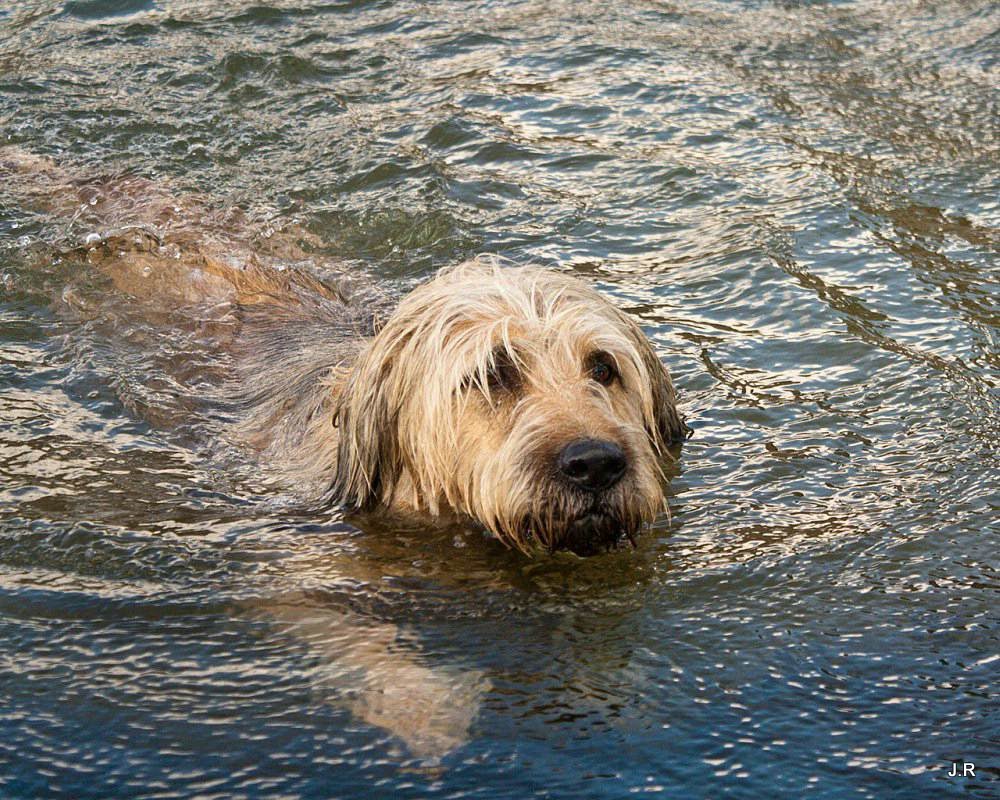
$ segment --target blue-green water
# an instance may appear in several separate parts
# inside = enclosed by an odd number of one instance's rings
[[[18,186],[0,190],[0,798],[628,797],[935,798],[1000,796],[996,385],[1000,226],[1000,10],[991,2],[381,2],[76,0],[6,3],[0,11],[0,129],[5,140],[87,174],[133,172],[244,210],[261,230],[297,219],[319,238],[313,249],[399,292],[443,266],[482,252],[574,270],[640,320],[674,375],[695,437],[685,445],[671,492],[672,521],[659,523],[631,553],[529,560],[479,538],[420,531],[359,531],[335,514],[306,509],[247,475],[237,455],[218,451],[181,375],[211,371],[213,357],[184,325],[136,313],[135,304],[51,256],[91,232],[85,220],[31,210]],[[975,763],[975,776],[949,776],[954,761]]]

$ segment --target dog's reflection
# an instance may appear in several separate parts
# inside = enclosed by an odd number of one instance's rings
[[[289,597],[266,611],[268,619],[297,645],[307,647],[310,683],[319,700],[345,705],[356,718],[390,733],[421,761],[434,763],[469,741],[471,728],[490,682],[482,671],[453,665],[431,665],[423,653],[405,637],[405,631],[395,624],[372,620],[355,613],[318,604],[303,595],[297,598]]]
[[[510,582],[523,566],[521,558],[481,532],[447,525],[430,531],[400,522],[393,525],[371,523],[375,531],[353,535],[344,523],[334,522],[300,538],[291,555],[275,564],[258,599],[235,610],[239,616],[263,622],[268,639],[277,638],[299,666],[317,701],[348,709],[357,720],[385,731],[424,767],[432,767],[470,741],[478,714],[493,685],[484,669],[447,641],[466,633],[442,615],[442,595],[466,597],[471,574],[481,594],[509,590]],[[303,512],[301,523],[315,525],[315,516]],[[301,521],[293,514],[285,518],[283,526]],[[361,521],[350,516],[351,525]]]

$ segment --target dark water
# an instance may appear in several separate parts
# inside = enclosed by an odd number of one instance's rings
[[[338,517],[306,512],[215,452],[164,365],[211,361],[186,331],[136,321],[127,299],[110,295],[87,323],[66,313],[65,291],[77,268],[37,256],[79,240],[86,228],[3,200],[0,229],[0,794],[3,798],[470,797],[1000,797],[996,384],[1000,225],[999,10],[991,2],[381,2],[76,0],[6,3],[0,11],[0,122],[5,140],[88,172],[136,172],[241,207],[263,225],[298,218],[320,237],[324,252],[401,290],[440,267],[484,251],[571,269],[612,296],[642,323],[675,376],[694,435],[671,487],[672,523],[660,522],[634,553],[528,560],[483,540],[415,531],[359,532]],[[975,776],[949,777],[954,762],[974,762]]]

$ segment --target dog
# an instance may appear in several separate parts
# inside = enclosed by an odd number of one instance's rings
[[[257,252],[243,233],[248,224],[238,215],[210,212],[199,198],[172,195],[154,182],[135,179],[76,182],[48,161],[6,148],[0,162],[30,187],[34,202],[64,213],[75,207],[106,227],[75,252],[112,278],[119,290],[133,297],[180,307],[194,303],[228,304],[238,321],[238,334],[224,345],[234,353],[235,379],[227,384],[229,406],[240,411],[231,433],[292,484],[319,500],[356,512],[479,525],[503,543],[524,552],[568,550],[580,555],[594,555],[630,541],[665,509],[663,465],[687,432],[669,374],[636,322],[580,279],[561,272],[479,258],[444,270],[409,293],[384,317],[369,310],[389,307],[368,290],[351,289],[346,274],[324,279],[306,265],[299,243],[306,234],[296,226],[269,235],[265,252]],[[129,223],[107,231],[108,221]]]
[[[685,434],[670,377],[638,326],[597,292],[568,275],[527,267],[506,267],[474,261],[444,271],[409,294],[349,367],[329,385],[332,429],[311,434],[337,440],[335,460],[313,463],[331,476],[330,495],[335,503],[364,510],[382,508],[440,516],[444,511],[477,521],[504,543],[528,551],[536,544],[549,551],[567,549],[583,556],[602,551],[635,534],[664,508],[661,463],[670,446]]]
[[[102,331],[176,325],[189,339],[220,353],[228,374],[208,383],[181,358],[168,359],[180,371],[168,379],[182,388],[183,400],[173,409],[122,401],[158,427],[173,426],[201,395],[221,437],[249,456],[245,461],[316,506],[340,505],[384,529],[403,516],[407,528],[474,524],[511,548],[529,553],[563,550],[590,556],[631,540],[665,508],[663,468],[686,432],[669,374],[635,321],[596,291],[569,274],[481,258],[444,270],[396,302],[373,282],[358,279],[340,262],[323,259],[314,234],[294,221],[260,228],[239,211],[217,207],[209,198],[172,192],[164,183],[135,177],[82,178],[48,160],[9,146],[0,150],[0,200],[43,211],[45,225],[67,218],[90,233],[78,247],[59,241],[25,257],[47,266],[62,261],[55,307],[72,320],[115,320]],[[491,682],[475,665],[436,663],[391,620],[306,595],[296,571],[320,569],[327,578],[371,585],[384,579],[386,561],[370,565],[350,552],[324,552],[321,565],[303,565],[304,553],[288,559],[287,593],[276,592],[238,612],[288,632],[290,647],[306,647],[316,663],[310,677],[320,698],[347,705],[357,717],[392,733],[415,756],[432,764],[464,743]]]

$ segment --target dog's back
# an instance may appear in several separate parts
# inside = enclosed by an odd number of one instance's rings
[[[133,317],[162,320],[165,315],[206,331],[201,341],[210,340],[228,363],[227,375],[207,393],[201,385],[197,391],[225,422],[225,438],[260,454],[255,461],[291,479],[299,493],[315,498],[328,488],[319,477],[332,471],[336,442],[330,431],[319,437],[308,435],[318,425],[331,426],[332,376],[352,362],[364,340],[373,334],[378,316],[388,313],[391,301],[368,280],[347,275],[340,263],[316,255],[314,236],[299,225],[274,226],[273,222],[255,223],[238,209],[217,208],[201,196],[173,193],[164,184],[133,176],[103,177],[74,176],[54,162],[14,147],[0,148],[0,178],[6,181],[5,191],[20,208],[42,213],[56,231],[74,230],[69,236],[54,232],[38,267],[54,259],[68,260],[109,279]],[[72,298],[74,293],[62,291],[58,302]]]

